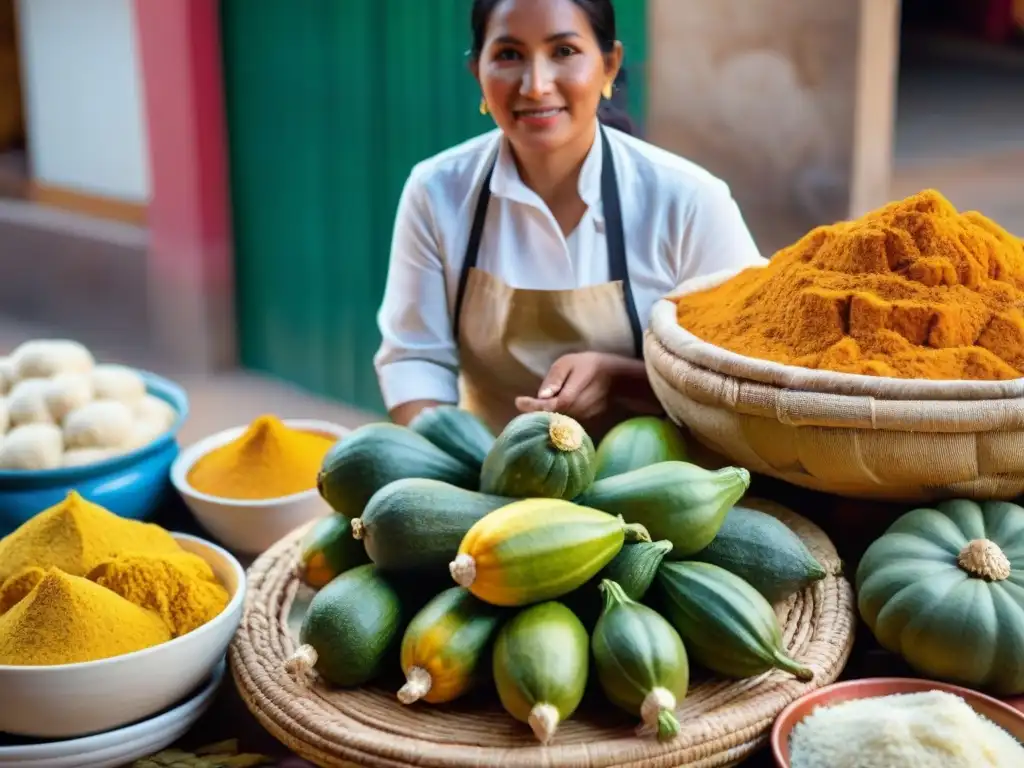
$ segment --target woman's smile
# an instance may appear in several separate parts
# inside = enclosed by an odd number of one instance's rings
[[[544,129],[554,127],[567,112],[565,107],[540,107],[536,108],[530,108],[513,110],[515,119],[526,126],[535,128]]]

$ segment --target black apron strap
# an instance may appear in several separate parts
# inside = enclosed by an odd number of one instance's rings
[[[636,359],[643,359],[643,329],[640,322],[629,278],[619,190],[611,147],[603,126],[601,126],[603,152],[601,185],[602,203],[604,212],[610,281],[621,281],[626,311],[633,338],[634,355]]]
[[[643,333],[629,279],[619,190],[611,147],[603,127],[601,127],[603,149],[601,186],[605,223],[610,281],[621,281],[626,311],[632,334],[635,359],[643,359]],[[453,316],[453,331],[457,342],[460,332],[461,313],[470,271],[476,266],[490,199],[490,183],[497,160],[497,155],[492,160],[479,191],[473,220],[460,274]]]
[[[497,159],[497,153],[495,153],[479,191],[473,220],[460,274],[453,316],[453,332],[457,345],[460,332],[460,322],[463,303],[470,271],[477,265],[479,252],[489,203],[491,196],[490,185]]]

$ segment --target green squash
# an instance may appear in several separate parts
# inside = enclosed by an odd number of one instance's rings
[[[436,480],[409,478],[389,483],[370,498],[361,515],[351,521],[353,541],[360,542],[371,560],[380,568],[389,572],[402,571],[432,571],[446,574],[448,565],[455,557],[463,538],[473,525],[489,513],[512,502],[509,498],[491,496],[467,490]]]
[[[901,655],[918,672],[929,677],[944,680],[1006,696],[1024,694],[1024,538],[1024,508],[1009,502],[953,500],[910,511],[899,518],[867,549],[859,565],[855,578],[859,613],[883,648]]]
[[[681,431],[671,420],[652,416],[642,416],[629,419],[618,424],[606,434],[597,447],[596,456],[596,480],[628,472],[665,461],[688,461],[687,446]]]
[[[730,510],[712,543],[695,555],[692,559],[717,565],[744,579],[774,604],[824,578],[828,574],[798,536],[777,518],[762,511],[738,505]],[[743,503],[759,504],[767,508],[774,506],[767,502],[751,500]]]
[[[524,413],[511,421],[498,437],[483,463],[480,478],[480,490],[487,494],[520,498],[550,498],[571,500],[592,484],[594,476],[595,450],[592,440],[580,424],[568,416],[545,412]]]
[[[589,640],[586,630],[575,615],[561,603],[552,601],[537,604],[521,611],[506,623],[498,633],[492,656],[493,677],[501,704],[513,718],[530,726],[537,740],[544,744],[551,742],[559,724],[572,716],[582,700],[586,689],[589,667]]]
[[[740,578],[717,566],[699,562],[664,562],[660,567],[657,581],[661,606],[665,616],[681,635],[692,658],[708,669],[726,677],[737,678],[753,677],[776,668],[789,672],[802,681],[813,679],[813,670],[789,657],[784,650],[782,628],[770,603],[756,590]]]
[[[479,472],[488,453],[493,446],[496,438],[487,426],[476,416],[467,410],[451,405],[440,405],[422,410],[409,424],[409,428],[422,436],[454,458]]]
[[[337,512],[351,518],[359,516],[370,498],[383,487],[396,480],[408,478],[436,479],[469,490],[476,490],[480,479],[474,470],[446,453],[422,436],[405,427],[387,423],[373,423],[359,427],[337,441],[324,458],[317,480],[317,488],[323,499]]]
[[[653,540],[669,540],[673,546],[669,559],[683,559],[700,551],[710,544],[722,525],[729,510],[746,492],[750,484],[750,473],[744,468],[730,467],[712,471],[681,461],[667,461],[596,481],[576,499],[576,503],[622,517],[628,522],[643,525]]]
[[[290,671],[308,671],[312,668],[328,682],[339,687],[357,687],[373,681],[384,671],[399,643],[406,609],[393,584],[382,577],[373,565],[366,564],[345,572],[320,589],[310,602],[300,628],[299,637],[300,646],[286,664]]]
[[[616,556],[594,577],[581,587],[560,599],[576,614],[588,629],[592,629],[601,615],[605,600],[600,584],[605,580],[612,581],[619,585],[626,596],[635,601],[643,600],[655,579],[660,565],[672,548],[671,542],[665,541],[648,542],[647,541],[626,542]]]
[[[680,727],[674,711],[678,702],[686,696],[689,680],[689,667],[686,651],[680,636],[667,620],[651,608],[631,600],[616,582],[605,579],[599,585],[605,600],[604,610],[593,632],[592,647],[599,682],[609,701],[629,713],[640,717],[644,725],[655,730],[659,740],[666,741],[678,735]]]

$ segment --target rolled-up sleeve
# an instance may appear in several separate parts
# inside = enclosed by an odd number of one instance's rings
[[[444,261],[438,244],[426,190],[414,169],[403,189],[396,214],[384,297],[377,317],[382,343],[374,359],[374,363],[383,399],[388,409],[416,400],[432,400],[450,403],[458,403],[458,356],[447,303]]]

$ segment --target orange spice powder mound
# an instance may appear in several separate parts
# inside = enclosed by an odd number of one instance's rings
[[[938,191],[926,190],[854,220],[816,228],[792,245],[777,252],[765,267],[748,268],[719,286],[677,299],[677,322],[699,338],[739,354],[795,366],[877,376],[942,380],[1006,380],[1024,376],[1024,242],[978,212],[959,212]]]

